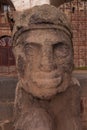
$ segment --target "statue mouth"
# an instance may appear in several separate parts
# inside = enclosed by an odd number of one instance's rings
[[[58,71],[53,71],[55,72],[36,72],[36,73],[32,75],[32,79],[35,84],[39,87],[50,88],[55,88],[59,86],[61,84],[62,80],[62,75],[58,73],[56,72]]]

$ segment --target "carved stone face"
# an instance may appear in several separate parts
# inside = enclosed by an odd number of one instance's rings
[[[47,29],[38,29],[34,30],[30,30],[26,31],[20,35],[16,41],[18,45],[15,47],[14,48],[14,55],[15,53],[17,67],[20,81],[24,90],[35,96],[39,98],[45,99],[49,98],[48,99],[55,95],[57,93],[65,90],[70,84],[71,74],[73,66],[73,53],[71,41],[69,37],[66,33],[61,30]]]

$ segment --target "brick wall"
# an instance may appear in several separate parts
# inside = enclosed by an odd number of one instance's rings
[[[9,26],[5,27],[7,26],[1,26],[0,24],[0,37],[3,36],[11,36],[11,31]]]
[[[73,37],[74,53],[74,59],[75,67],[87,67],[87,1],[75,0],[72,2],[70,2],[65,4],[61,6],[60,7],[61,10],[65,12],[71,22],[72,27],[73,31]]]

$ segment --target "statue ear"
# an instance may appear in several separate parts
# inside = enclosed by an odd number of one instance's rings
[[[19,19],[22,12],[20,11],[15,11],[12,13],[14,21],[16,21],[16,19]]]
[[[20,17],[21,13],[20,11],[14,11],[7,14],[7,15],[10,26],[12,32],[15,22],[16,24],[16,20],[18,23],[20,21]]]

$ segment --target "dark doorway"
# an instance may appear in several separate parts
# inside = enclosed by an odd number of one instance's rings
[[[11,37],[9,36],[4,36],[0,38],[0,66],[10,66],[15,65],[15,61],[14,56],[12,50],[12,46]]]

